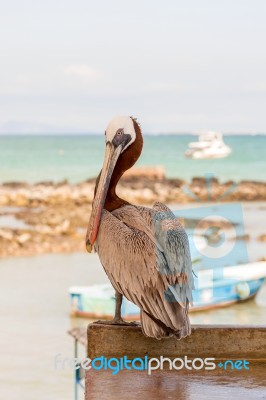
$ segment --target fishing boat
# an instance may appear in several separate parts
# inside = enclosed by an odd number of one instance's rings
[[[232,152],[231,148],[224,143],[222,134],[218,132],[208,132],[201,134],[196,142],[190,142],[184,156],[191,158],[196,159],[210,159],[223,158],[228,156]]]
[[[192,312],[227,306],[234,303],[250,299],[254,297],[265,282],[266,276],[266,262],[255,262],[253,263],[243,264],[223,268],[221,273],[219,279],[215,279],[214,269],[206,269],[197,271],[196,288],[193,293],[194,303],[190,310]],[[105,318],[109,319],[113,317],[115,306],[115,293],[110,283],[90,286],[76,286],[69,289],[71,305],[71,315],[74,316],[92,318]],[[139,308],[124,297],[121,310],[123,318],[130,321],[131,320],[139,319]]]

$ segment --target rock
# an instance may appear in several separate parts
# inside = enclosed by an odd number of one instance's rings
[[[259,241],[266,242],[266,234],[263,234],[259,236],[258,239]]]
[[[13,240],[14,235],[13,234],[11,231],[5,230],[4,229],[0,229],[0,238],[2,238],[10,241]]]
[[[69,230],[70,225],[70,221],[69,220],[65,220],[63,223],[55,227],[55,232],[58,233],[65,234],[69,232],[70,234],[70,228]]]
[[[162,166],[154,166],[152,167],[147,166],[143,167],[134,167],[125,172],[123,176],[123,180],[128,180],[131,178],[143,178],[143,177],[155,180],[161,180],[165,179],[165,168]]]
[[[31,237],[32,236],[28,233],[23,233],[23,234],[16,236],[16,239],[18,243],[22,245],[28,241],[29,241],[29,240]]]
[[[28,187],[29,184],[25,182],[7,182],[2,184],[4,188],[5,187],[13,189],[22,188]]]
[[[52,234],[53,231],[52,230],[49,226],[45,225],[36,225],[35,227],[35,231],[44,235],[48,235]]]
[[[27,206],[28,202],[28,198],[24,195],[20,193],[18,193],[15,199],[15,202],[16,206],[21,207],[23,207]]]
[[[239,235],[235,237],[235,240],[249,241],[250,239],[250,235],[248,234],[242,234],[244,235]],[[234,238],[231,239],[234,240]]]
[[[0,195],[0,204],[1,206],[5,206],[9,205],[10,201],[10,199],[8,195]]]

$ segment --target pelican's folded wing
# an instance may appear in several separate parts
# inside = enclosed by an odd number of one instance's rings
[[[190,330],[187,314],[188,304],[192,299],[191,293],[193,281],[190,258],[186,253],[188,249],[178,236],[178,242],[174,236],[171,240],[171,235],[175,235],[172,228],[167,235],[160,233],[160,224],[165,221],[160,216],[155,216],[161,212],[149,208],[130,206],[124,206],[110,213],[104,209],[102,216],[96,244],[96,248],[103,266],[113,286],[128,299],[141,308],[143,321],[147,328],[146,333],[156,325],[156,337],[161,335],[158,328],[162,323],[165,332],[182,332],[183,336],[189,334]],[[184,252],[183,257],[175,254],[180,251]]]
[[[182,225],[178,219],[168,207],[161,203],[157,202],[153,207],[155,211],[153,218],[154,234],[162,249],[167,262],[166,265],[166,269],[162,272],[169,275],[169,283],[170,283],[168,292],[170,297],[174,296],[179,301],[183,304],[185,304],[187,299],[192,304],[192,291],[194,288],[194,283],[191,258],[188,237]]]

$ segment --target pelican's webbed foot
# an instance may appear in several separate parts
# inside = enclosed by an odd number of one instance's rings
[[[115,311],[115,315],[113,319],[111,320],[103,320],[95,321],[94,323],[100,324],[113,325],[132,326],[136,326],[140,325],[139,323],[135,321],[129,322],[124,321],[121,316],[122,295],[122,294],[117,291],[115,293],[115,304],[116,302]]]
[[[125,321],[121,318],[115,318],[111,320],[102,320],[94,321],[94,323],[106,325],[113,325],[130,326],[138,326],[141,324],[136,321],[129,322]]]

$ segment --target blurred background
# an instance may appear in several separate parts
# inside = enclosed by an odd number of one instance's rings
[[[90,320],[111,316],[113,305],[113,294],[96,254],[86,255],[84,248],[84,236],[90,213],[96,177],[101,169],[104,152],[104,131],[109,120],[116,115],[133,115],[140,122],[144,138],[144,149],[136,167],[123,178],[118,188],[120,195],[135,204],[151,205],[158,200],[167,203],[184,222],[189,237],[197,284],[194,310],[191,314],[191,323],[265,324],[266,308],[266,290],[264,282],[266,274],[266,134],[265,110],[266,98],[266,55],[264,50],[266,35],[266,3],[262,0],[211,1],[207,0],[183,2],[170,0],[163,5],[158,1],[84,1],[60,0],[43,2],[11,0],[0,4],[0,303],[2,369],[0,376],[2,396],[9,399],[72,399],[74,395],[74,374],[67,361],[63,367],[54,364],[57,353],[63,359],[73,357],[73,339],[66,333],[70,328],[85,328]],[[131,304],[124,304],[124,315],[130,319],[139,313]]]

